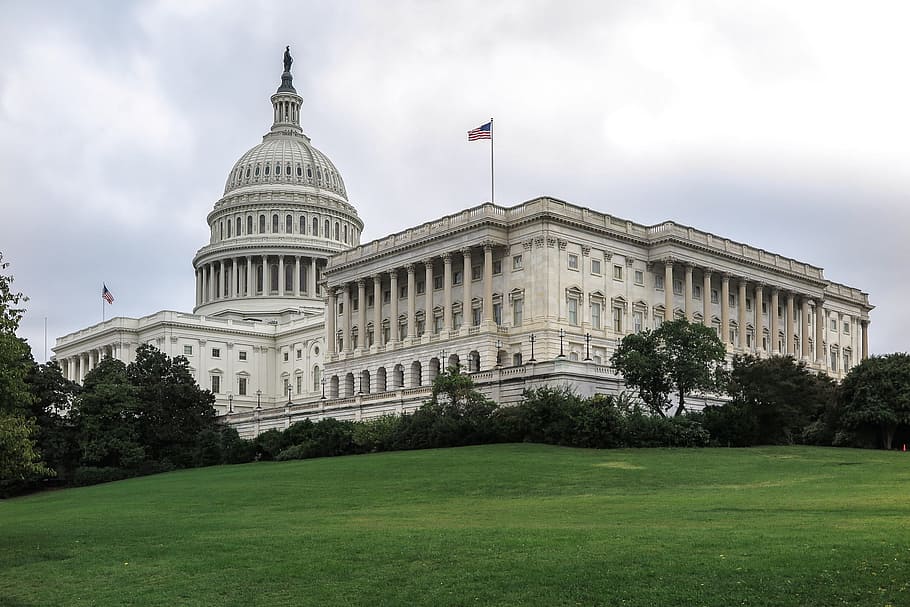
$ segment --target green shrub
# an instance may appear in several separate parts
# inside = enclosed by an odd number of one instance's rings
[[[135,475],[134,471],[121,468],[84,466],[76,469],[73,476],[73,485],[78,486],[86,486],[125,479]]]

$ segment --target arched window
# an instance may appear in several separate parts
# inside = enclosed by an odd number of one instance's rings
[[[269,282],[270,292],[274,292],[278,290],[278,283],[279,277],[277,264],[272,264],[274,265],[270,265],[270,280]]]
[[[318,365],[314,366],[312,375],[313,379],[313,390],[318,392],[321,388],[321,371]]]
[[[241,235],[242,225],[242,221],[241,217],[237,216],[235,220],[235,233],[236,237]]]
[[[265,176],[269,176],[270,174],[270,165],[266,164],[268,165],[265,165],[264,173],[265,171]]]
[[[223,222],[219,222],[219,240],[223,239],[224,237],[224,227]]]
[[[272,221],[272,233],[278,233],[279,229],[279,217],[277,214],[273,214]]]
[[[260,234],[265,233],[266,227],[266,219],[264,214],[259,215],[259,232]]]
[[[285,228],[285,232],[289,234],[293,233],[293,219],[292,215],[288,214],[287,216],[286,214]]]
[[[306,217],[302,215],[299,219],[299,233],[301,234],[305,234],[306,232]]]
[[[338,222],[335,222],[334,231],[335,240],[340,242],[340,226]]]
[[[263,271],[263,265],[256,265],[256,291],[262,294],[263,290],[263,284],[264,280]]]
[[[260,174],[260,168],[258,164],[255,168],[254,174],[257,179]]]
[[[312,234],[317,237],[319,232],[318,227],[318,219],[317,217],[313,217],[312,222]]]
[[[291,166],[289,163],[286,167],[286,174],[287,176],[291,176],[292,172]]]
[[[299,165],[296,167],[297,177],[301,177],[302,175],[302,170],[300,166]],[[288,168],[288,171],[290,171],[290,165]]]
[[[331,231],[330,230],[330,222],[327,218],[324,223],[324,231],[323,236],[326,238],[330,238]]]
[[[231,237],[232,227],[232,223],[230,219],[228,219],[227,222],[227,237],[229,238]]]
[[[249,178],[250,176],[250,170],[251,170],[249,166],[248,165],[246,172],[246,178]]]
[[[279,177],[281,174],[281,169],[280,164],[276,164],[275,169],[275,173],[276,177]]]
[[[308,165],[307,170],[307,175],[308,179],[312,179],[312,171],[310,167]]]
[[[247,234],[252,234],[253,232],[253,219],[252,215],[248,215],[247,220]]]
[[[346,223],[343,227],[343,239],[346,244],[348,241],[348,227]]]

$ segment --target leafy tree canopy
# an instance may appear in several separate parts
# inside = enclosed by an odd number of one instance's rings
[[[723,363],[726,352],[724,346],[713,329],[697,323],[691,323],[683,319],[663,323],[658,329],[625,336],[611,358],[612,365],[622,374],[628,386],[638,390],[642,399],[652,412],[664,416],[671,406],[669,395],[672,390],[678,393],[677,416],[685,412],[685,397],[695,390],[706,390],[714,388],[723,372]]]
[[[910,356],[906,353],[896,353],[887,355],[870,357],[851,369],[841,384],[838,395],[839,422],[843,428],[877,433],[882,447],[889,450],[892,446],[893,437],[899,427],[910,425]]]

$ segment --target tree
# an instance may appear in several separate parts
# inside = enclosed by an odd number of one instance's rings
[[[851,369],[842,382],[838,394],[838,412],[839,424],[842,429],[876,434],[883,449],[891,449],[894,436],[899,427],[910,425],[910,356],[906,353],[895,353],[887,355],[870,357]]]
[[[653,413],[664,416],[670,407],[669,394],[675,390],[678,395],[677,416],[685,412],[685,397],[694,390],[706,390],[714,388],[723,372],[723,363],[726,352],[724,346],[712,328],[683,319],[663,323],[657,330],[650,330],[625,336],[611,358],[611,363],[622,374],[627,385],[638,390],[642,399]]]
[[[742,421],[741,429],[749,429],[751,436],[741,437],[742,441],[728,441],[745,444],[791,444],[801,437],[808,426],[822,415],[826,406],[833,396],[834,384],[829,377],[811,372],[803,362],[797,362],[790,356],[776,356],[760,359],[749,355],[734,357],[727,381],[727,391],[732,401],[724,406],[742,409],[738,414],[752,419],[749,423]]]
[[[37,446],[45,462],[61,476],[76,465],[78,458],[78,447],[76,443],[75,428],[72,417],[68,413],[80,388],[75,382],[65,378],[59,365],[53,360],[45,364],[33,364],[27,376],[27,384],[33,397],[30,416],[34,418],[37,425]]]
[[[150,459],[183,467],[192,465],[196,447],[197,435],[204,430],[213,430],[215,426],[214,396],[208,391],[200,389],[190,371],[187,359],[181,355],[172,359],[153,346],[143,344],[137,348],[135,361],[126,368],[126,375],[130,383],[135,389],[139,407],[137,414],[137,427],[138,437]]]
[[[138,418],[140,414],[136,388],[128,381],[125,365],[120,361],[105,357],[98,365],[86,374],[81,393],[74,403],[72,414],[76,424],[81,466],[136,470],[146,461],[146,452],[139,440]]]
[[[16,415],[0,412],[0,481],[24,480],[30,477],[52,475],[52,471],[42,464],[32,436],[35,432],[35,426],[34,422],[21,415]]]

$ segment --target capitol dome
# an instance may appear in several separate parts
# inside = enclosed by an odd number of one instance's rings
[[[302,134],[269,133],[260,144],[247,151],[236,163],[228,176],[224,191],[224,196],[244,187],[260,188],[264,185],[295,185],[308,186],[334,194],[347,201],[344,183],[337,169],[327,156],[310,144],[310,139]]]
[[[273,124],[260,143],[243,154],[228,174],[223,194],[207,217],[210,233],[210,241],[198,251],[193,262],[196,273],[197,286],[195,314],[223,316],[264,320],[288,314],[323,314],[322,272],[329,258],[359,244],[364,223],[348,200],[344,182],[337,168],[325,154],[314,147],[299,124],[303,100],[294,88],[290,71],[292,60],[289,50],[285,54],[285,67],[280,86],[271,97]]]

